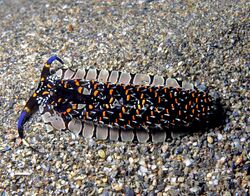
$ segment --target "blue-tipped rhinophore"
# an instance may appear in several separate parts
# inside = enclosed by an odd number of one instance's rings
[[[18,120],[18,130],[19,136],[20,138],[24,138],[23,129],[23,125],[25,122],[27,116],[27,112],[26,111],[22,111],[20,116]]]
[[[47,61],[48,64],[52,64],[54,60],[55,61],[56,60],[63,64],[64,64],[64,63],[60,58],[55,55],[53,56],[51,56]]]

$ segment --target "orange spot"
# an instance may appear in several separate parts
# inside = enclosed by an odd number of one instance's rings
[[[159,93],[155,92],[155,98],[159,95],[157,94]]]
[[[72,108],[75,110],[76,108],[77,110],[77,104],[73,104]]]
[[[102,114],[103,117],[106,117],[106,111],[103,111]]]
[[[119,117],[122,118],[122,113],[119,113]]]
[[[136,111],[137,116],[138,115],[140,114],[140,113],[138,109]]]
[[[91,110],[93,109],[93,105],[90,104],[89,107],[90,111]]]
[[[95,90],[93,95],[96,97],[99,92],[98,90]]]
[[[115,119],[115,122],[118,123],[118,119]]]
[[[169,114],[169,111],[170,110],[166,109],[166,113]]]
[[[125,113],[126,111],[124,105],[122,108],[122,112]]]
[[[64,85],[64,88],[67,88],[68,86],[66,82]]]
[[[189,101],[189,106],[193,105],[192,104],[192,103],[193,102]]]
[[[59,104],[62,100],[62,98],[59,98],[58,101]]]
[[[78,87],[77,91],[78,89],[78,93],[82,94],[83,90],[83,88],[82,87]]]
[[[129,101],[131,97],[132,96],[128,95],[127,94],[126,101]]]
[[[28,113],[31,111],[28,107],[25,107],[24,110]]]
[[[207,99],[205,97],[204,102],[207,103]]]
[[[167,88],[164,88],[164,93],[167,93]]]
[[[78,80],[75,80],[75,84],[76,86],[80,86],[80,84]]]
[[[70,113],[72,109],[71,108],[67,108],[66,112],[69,113]]]
[[[175,103],[178,104],[178,100],[179,99],[175,98]]]
[[[47,84],[48,89],[49,88],[51,88],[53,87],[49,84]]]
[[[36,97],[38,95],[35,93],[34,92],[33,97]]]
[[[146,101],[144,98],[142,101],[142,105],[144,105]]]
[[[135,116],[133,114],[132,119],[133,120],[135,120]]]
[[[195,97],[195,93],[193,91],[192,95],[193,99]]]
[[[203,107],[202,110],[202,112],[205,112],[205,107]]]
[[[113,102],[114,98],[112,96],[109,101],[109,105],[110,104]]]
[[[141,105],[139,105],[136,107],[140,110],[141,109]]]
[[[198,102],[198,98],[197,97],[195,101],[196,101],[197,104]]]
[[[45,81],[45,78],[43,77],[41,77],[41,81]]]
[[[179,110],[179,116],[181,116],[182,112],[181,114],[181,110]]]
[[[98,84],[96,82],[93,87],[95,89],[97,89]]]
[[[50,93],[48,91],[44,91],[42,94],[42,95],[46,95]]]
[[[140,99],[143,99],[144,95],[145,94],[141,93]]]
[[[188,105],[186,103],[185,107],[186,111],[188,109]]]
[[[149,116],[146,116],[146,120],[149,121]]]
[[[113,89],[110,89],[109,91],[109,95],[112,95],[113,93]]]
[[[196,109],[200,108],[199,107],[198,103],[196,106]]]
[[[151,116],[154,116],[154,112],[152,111],[150,112]]]
[[[90,115],[89,114],[87,111],[85,114],[86,118]]]
[[[158,98],[158,104],[162,103],[161,102],[161,98],[159,96]]]
[[[109,109],[109,104],[106,104],[106,109]]]
[[[172,99],[173,95],[172,97],[172,92],[170,92],[170,99]]]
[[[129,119],[128,122],[129,126],[131,123]]]
[[[129,90],[128,89],[125,91],[125,95],[128,95]]]
[[[194,114],[195,113],[195,109],[192,109],[192,113]]]

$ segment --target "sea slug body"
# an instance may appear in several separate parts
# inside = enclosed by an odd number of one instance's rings
[[[44,122],[47,129],[68,130],[76,134],[82,133],[84,137],[89,138],[94,137],[98,139],[105,139],[127,141],[135,141],[144,142],[151,141],[156,143],[166,141],[171,132],[178,131],[184,132],[188,130],[211,124],[218,114],[218,100],[214,99],[209,93],[198,89],[189,83],[181,83],[175,79],[158,76],[151,76],[144,74],[130,74],[125,72],[91,69],[80,69],[76,70],[64,69],[59,69],[55,73],[51,73],[50,67],[53,61],[57,60],[63,63],[57,56],[53,56],[48,60],[43,69],[40,82],[38,87],[29,100],[21,113],[18,123],[18,128],[19,136],[23,139],[23,126],[30,116],[39,108]]]

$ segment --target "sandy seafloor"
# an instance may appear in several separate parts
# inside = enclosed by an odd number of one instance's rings
[[[249,23],[250,2],[246,0],[197,1],[193,0],[182,1],[160,0],[117,1],[107,0],[103,2],[99,0],[87,1],[48,1],[0,0],[0,153],[0,195],[150,195],[245,195],[249,195],[250,177],[250,84],[249,79],[250,42]],[[138,72],[171,76],[190,81],[199,86],[212,88],[221,95],[222,102],[228,110],[227,121],[224,126],[205,131],[201,128],[201,132],[184,136],[162,144],[144,144],[87,140],[81,137],[74,139],[71,134],[58,132],[46,133],[40,115],[36,114],[25,127],[26,139],[34,147],[47,153],[40,155],[24,145],[17,147],[12,139],[17,136],[16,124],[20,111],[29,97],[37,86],[43,63],[53,54],[60,56],[68,67],[79,68],[92,66],[112,70],[124,70],[134,73]]]

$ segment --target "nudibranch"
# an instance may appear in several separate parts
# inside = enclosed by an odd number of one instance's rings
[[[87,138],[108,139],[113,140],[146,142],[151,141],[156,143],[166,141],[169,136],[172,132],[179,131],[183,132],[194,129],[204,129],[204,125],[208,126],[216,122],[221,110],[219,100],[211,96],[208,92],[200,90],[190,83],[179,81],[173,78],[167,78],[160,76],[153,76],[145,74],[132,74],[124,72],[93,69],[79,69],[75,70],[67,69],[59,69],[52,74],[51,67],[52,62],[56,60],[63,64],[62,60],[56,56],[52,56],[45,64],[41,74],[41,78],[38,87],[28,101],[21,114],[18,121],[18,130],[20,138],[24,138],[23,127],[25,123],[33,113],[39,109],[47,130],[68,130],[76,134],[81,134]]]

